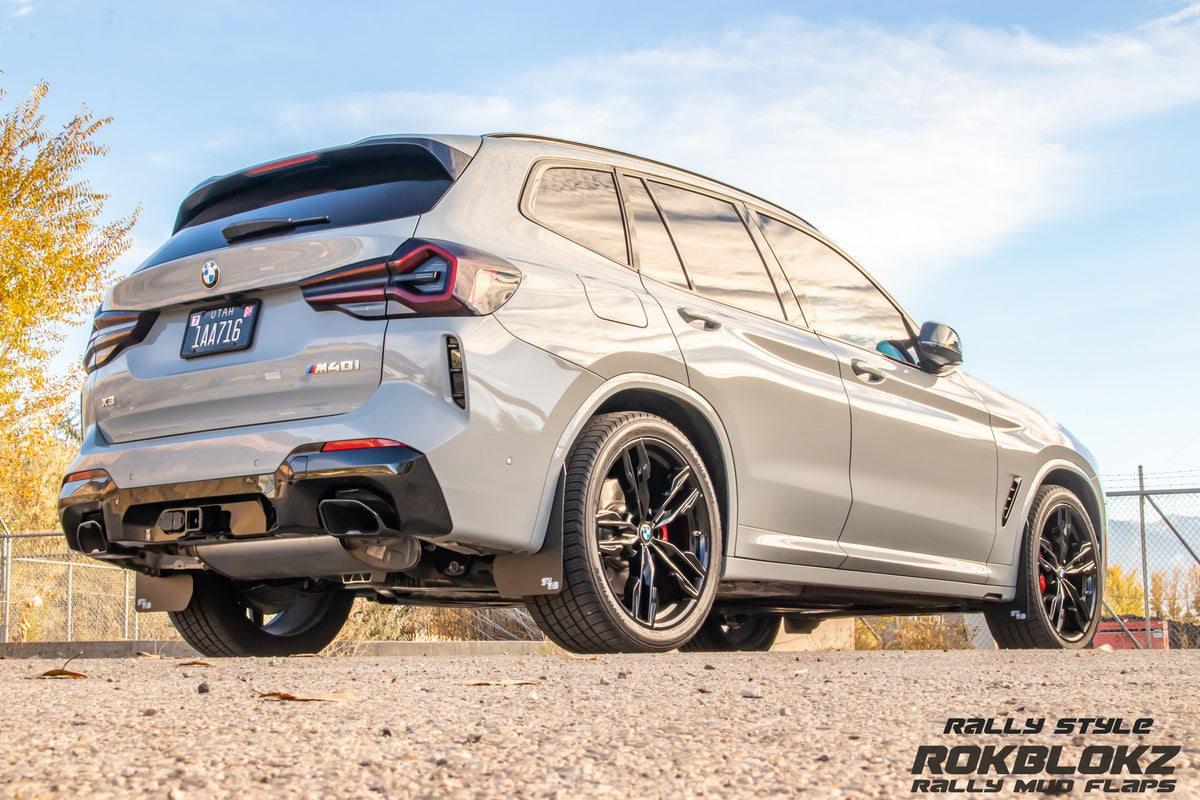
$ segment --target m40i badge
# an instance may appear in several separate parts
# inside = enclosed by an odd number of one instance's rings
[[[360,360],[344,360],[346,361],[325,362],[309,365],[304,374],[324,374],[329,373],[355,371],[360,369]]]

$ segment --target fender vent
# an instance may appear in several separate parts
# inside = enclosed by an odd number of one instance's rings
[[[465,375],[463,367],[463,359],[460,344],[457,338],[449,335],[446,340],[446,345],[451,395],[453,402],[461,408],[465,408]]]
[[[1007,524],[1022,482],[1022,477],[1016,476],[1013,481],[1008,492],[1006,500],[1003,509],[1001,520],[1002,527]]]

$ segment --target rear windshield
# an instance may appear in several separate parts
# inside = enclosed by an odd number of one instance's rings
[[[392,145],[327,152],[313,162],[256,176],[235,174],[195,191],[181,207],[175,235],[154,253],[139,269],[198,253],[228,246],[221,229],[237,222],[268,218],[303,219],[328,216],[329,223],[301,227],[294,232],[307,233],[415,216],[430,211],[454,181],[433,155],[420,147]],[[247,243],[270,237],[246,238]],[[287,230],[275,235],[286,235],[295,231]]]

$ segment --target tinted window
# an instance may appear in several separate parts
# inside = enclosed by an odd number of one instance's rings
[[[687,289],[690,287],[675,249],[660,216],[641,179],[622,176],[622,188],[628,203],[636,238],[640,272],[649,277]]]
[[[532,214],[537,221],[554,231],[586,247],[621,263],[628,263],[624,226],[612,174],[597,170],[570,168],[550,168],[543,173],[531,205]]]
[[[695,290],[722,302],[774,318],[783,319],[782,310],[771,281],[755,245],[734,207],[731,203],[694,192],[651,182],[652,191],[663,212]]]
[[[230,175],[193,193],[184,204],[177,221],[177,232],[145,262],[142,268],[201,252],[228,246],[221,229],[233,223],[255,219],[328,217],[331,222],[276,234],[307,233],[420,215],[433,208],[453,182],[440,163],[424,148],[403,145],[351,148],[327,153],[310,163],[257,176],[242,173]]]
[[[911,336],[898,310],[865,276],[859,269],[821,241],[795,228],[773,219],[760,215],[770,245],[797,295],[806,294],[810,305],[808,316],[810,325],[819,332],[871,349],[878,349],[883,342],[909,343]]]

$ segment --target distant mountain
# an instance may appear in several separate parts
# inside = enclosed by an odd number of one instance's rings
[[[1186,568],[1196,562],[1154,509],[1146,506],[1146,543],[1148,568],[1151,573],[1160,570],[1170,571],[1177,567]],[[1120,564],[1126,572],[1137,570],[1140,574],[1142,569],[1141,546],[1141,537],[1138,520],[1110,519],[1108,523],[1108,565]],[[1171,522],[1195,552],[1200,553],[1200,516],[1171,516]]]

